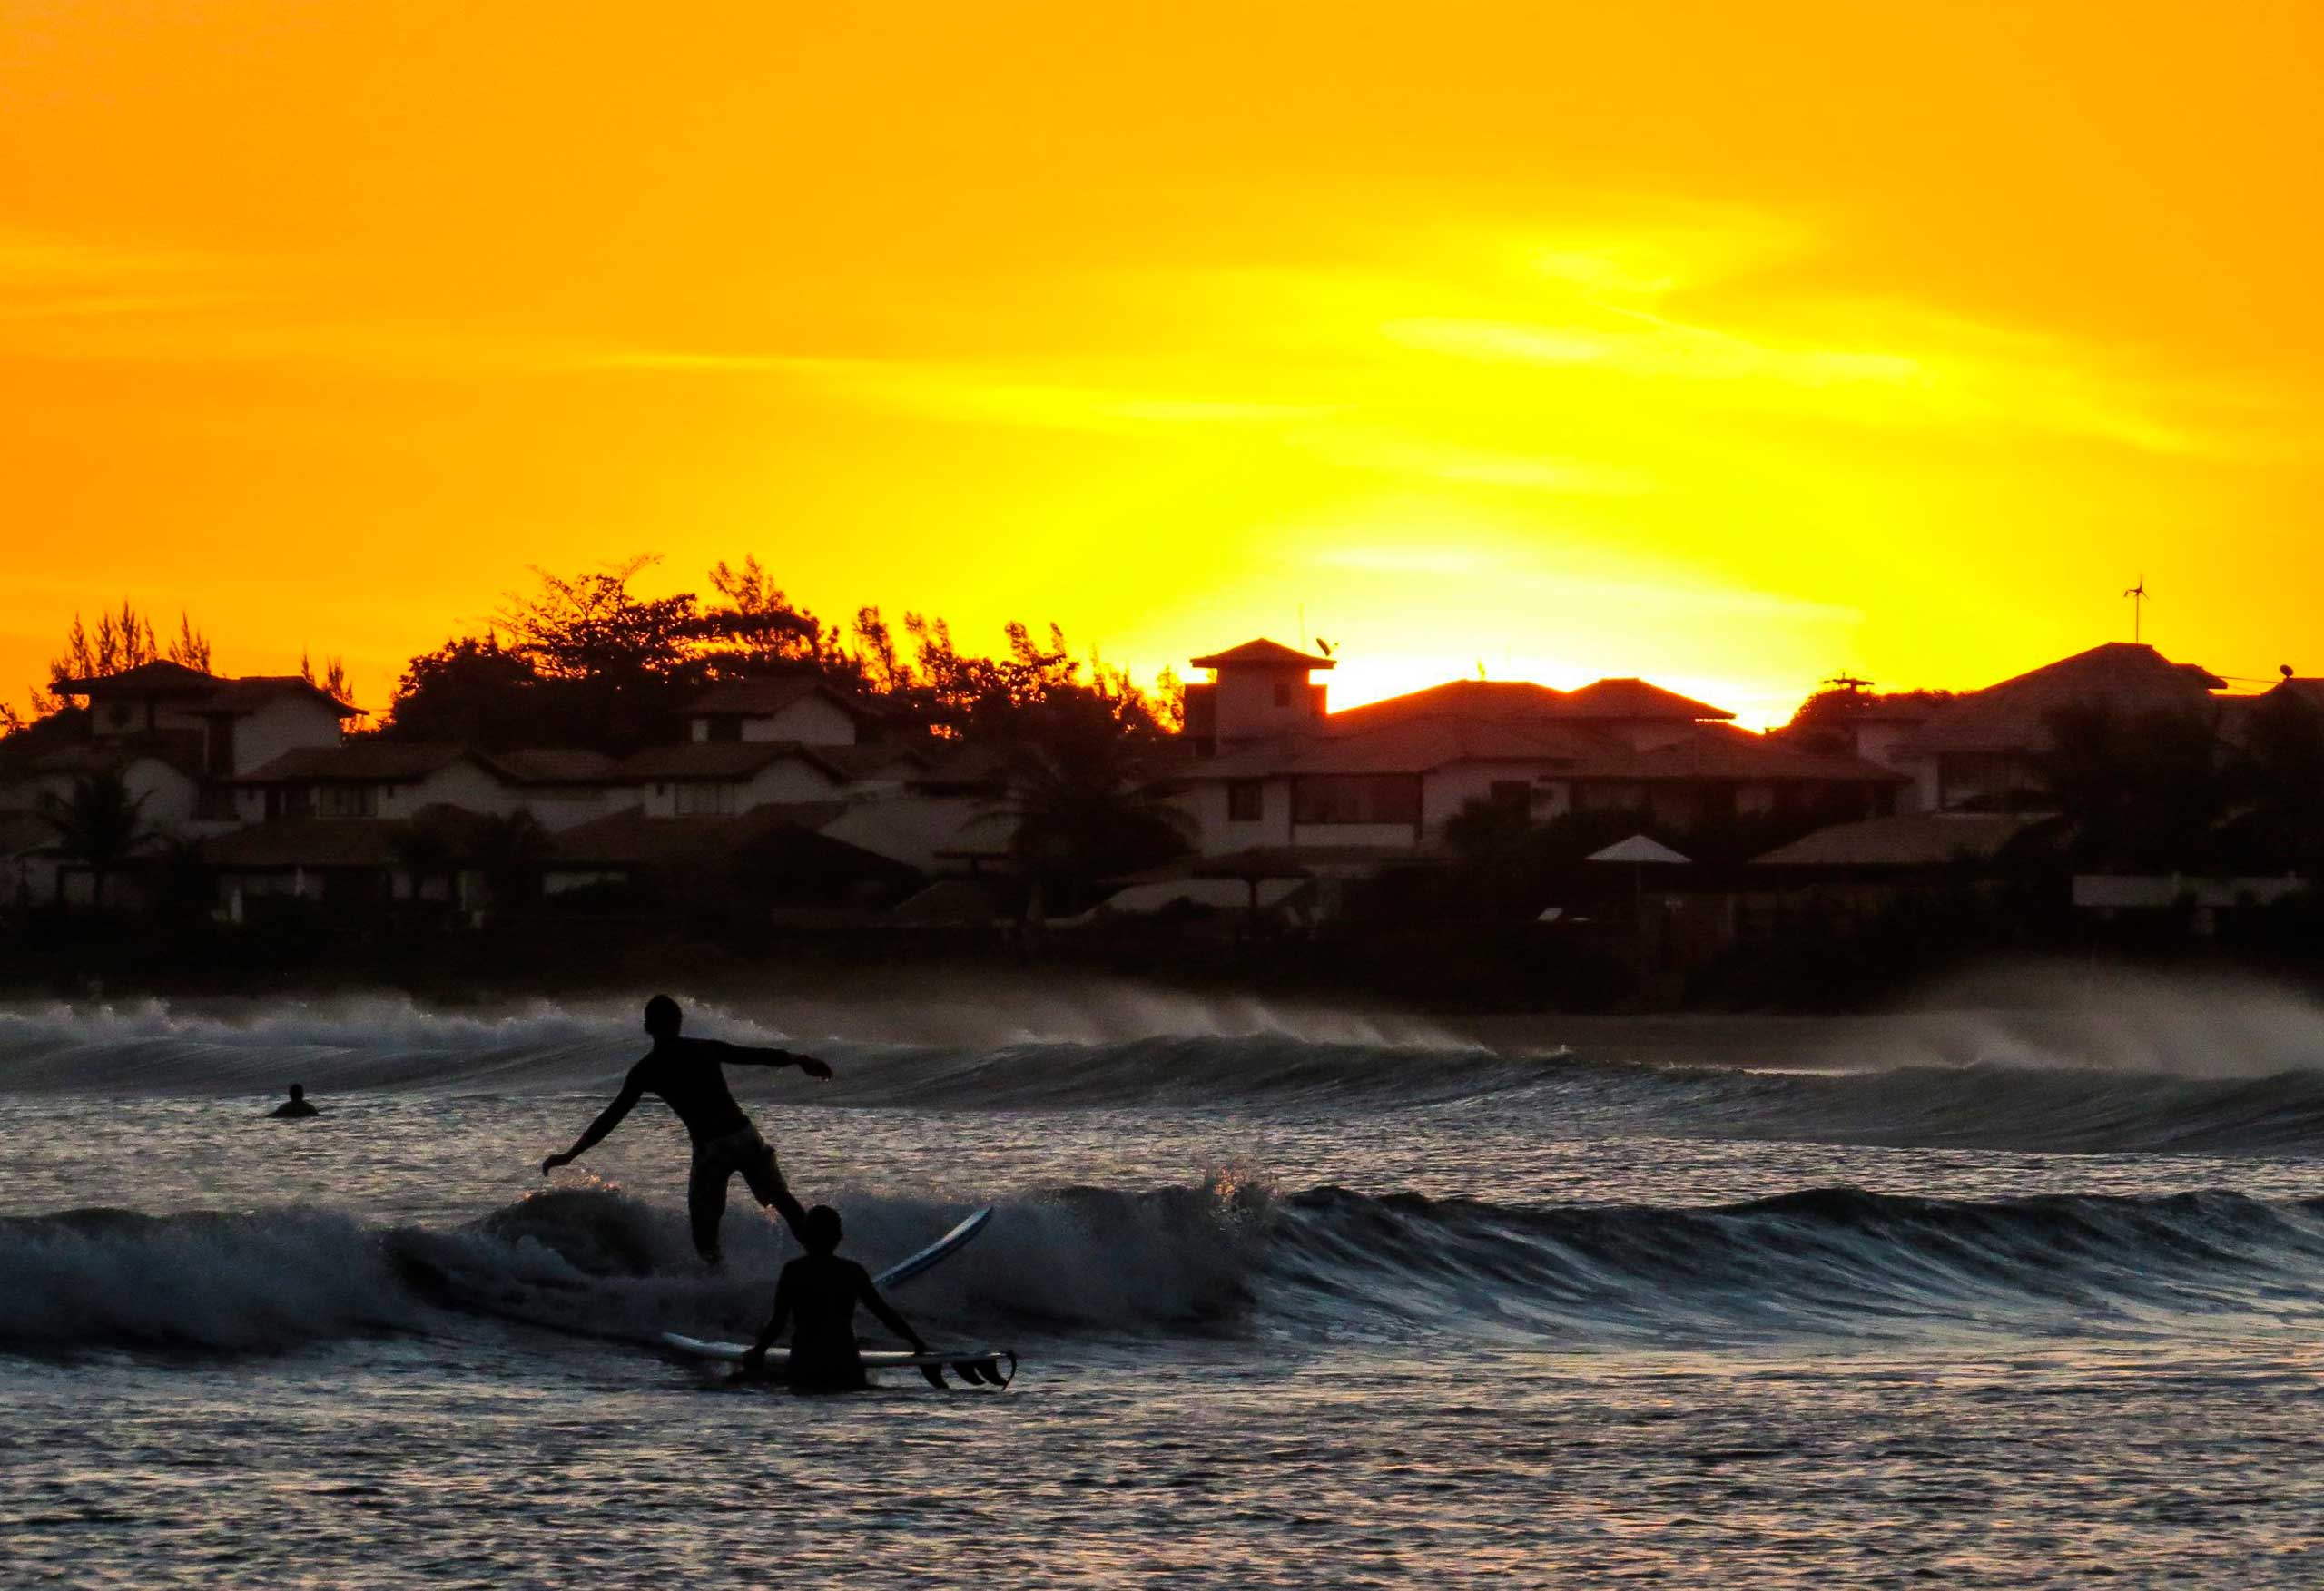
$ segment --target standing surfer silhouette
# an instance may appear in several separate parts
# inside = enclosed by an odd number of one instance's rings
[[[660,1096],[685,1125],[693,1144],[688,1201],[694,1242],[704,1261],[714,1267],[721,1261],[719,1236],[730,1182],[738,1171],[762,1204],[774,1207],[804,1246],[807,1240],[803,1210],[783,1182],[773,1151],[736,1103],[723,1076],[723,1065],[795,1066],[811,1079],[828,1080],[832,1068],[820,1059],[775,1048],[741,1046],[722,1041],[681,1037],[682,1010],[667,995],[656,995],[645,1005],[644,1028],[655,1040],[652,1050],[631,1068],[617,1096],[566,1152],[550,1154],[542,1161],[542,1175],[575,1161],[610,1133],[647,1092]]]

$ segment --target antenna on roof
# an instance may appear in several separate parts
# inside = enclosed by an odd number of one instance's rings
[[[2133,602],[2134,624],[2133,642],[2138,644],[2142,641],[2142,625],[2143,602],[2152,599],[2143,584],[2142,572],[2132,587],[2125,589],[2122,594]]]
[[[1859,678],[1845,671],[1822,681],[1824,685],[1846,691],[1853,694],[1867,690],[1874,682],[1867,679]]]
[[[1333,657],[1335,643],[1317,635],[1314,643],[1320,654],[1327,659]]]
[[[2295,671],[2292,665],[2287,663],[2280,665],[2280,673],[2284,679],[2289,680],[2295,677]]]

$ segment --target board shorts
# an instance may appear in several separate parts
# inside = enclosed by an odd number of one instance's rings
[[[706,1258],[714,1258],[719,1252],[718,1236],[731,1178],[739,1172],[761,1205],[775,1205],[790,1199],[773,1151],[753,1126],[746,1125],[694,1144],[689,1181],[689,1210],[696,1249]]]

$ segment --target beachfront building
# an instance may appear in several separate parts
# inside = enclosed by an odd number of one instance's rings
[[[1919,811],[2005,810],[2040,804],[2040,760],[2053,747],[2052,716],[2062,710],[2093,708],[2112,712],[2127,721],[2157,714],[2184,714],[2219,724],[2226,681],[2197,665],[2171,662],[2148,644],[2110,642],[1928,708],[1863,714],[1856,729],[1857,753],[1909,778],[1908,806]]]
[[[1216,672],[1200,722],[1209,754],[1192,760],[1176,775],[1203,857],[1271,850],[1351,867],[1436,851],[1452,819],[1478,802],[1504,806],[1535,822],[1575,812],[1635,811],[1642,821],[1677,827],[1774,814],[1871,816],[1889,810],[1900,776],[1854,755],[1803,752],[1731,725],[1732,713],[1635,678],[1606,679],[1568,692],[1529,682],[1456,681],[1334,713],[1323,712],[1323,689],[1304,672],[1331,662],[1261,640],[1193,661]],[[1195,687],[1189,687],[1189,732],[1196,722]]]

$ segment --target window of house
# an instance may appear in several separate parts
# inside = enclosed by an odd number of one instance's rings
[[[1292,684],[1287,681],[1279,681],[1273,685],[1273,696],[1274,705],[1278,709],[1286,709],[1292,705]]]
[[[365,784],[325,784],[317,788],[314,800],[314,810],[317,816],[326,818],[373,818],[379,815],[379,786]]]
[[[1416,774],[1311,776],[1294,781],[1293,821],[1296,824],[1355,824],[1396,825],[1417,824],[1421,815],[1421,776]]]
[[[1231,822],[1255,822],[1262,820],[1264,813],[1264,782],[1258,780],[1239,780],[1229,781],[1226,787],[1227,818]]]
[[[731,815],[735,810],[735,787],[729,782],[679,782],[675,787],[675,810],[678,815]]]
[[[706,741],[713,742],[738,742],[742,740],[743,722],[737,716],[714,716],[706,719]]]
[[[1521,815],[1530,815],[1533,800],[1533,787],[1531,781],[1523,780],[1493,781],[1488,788],[1488,800],[1494,807]]]

